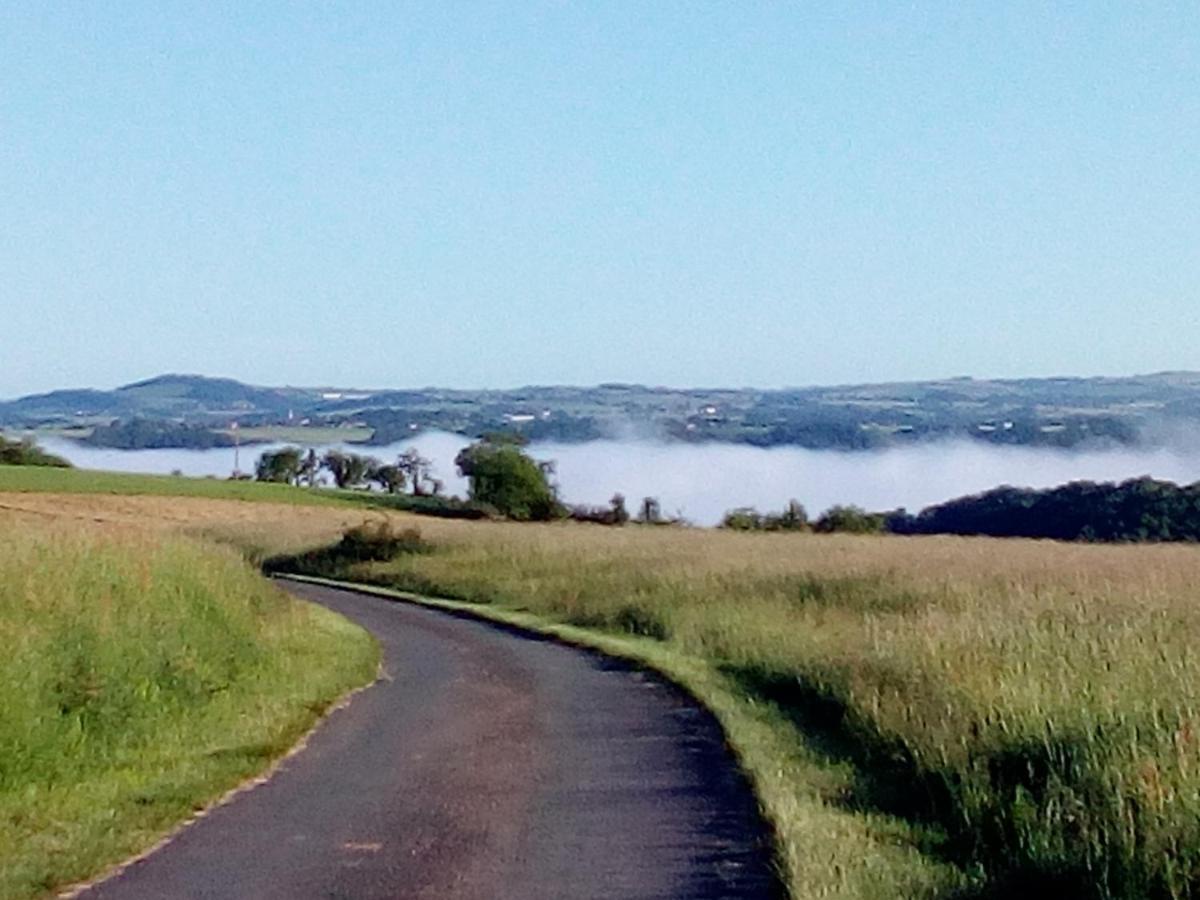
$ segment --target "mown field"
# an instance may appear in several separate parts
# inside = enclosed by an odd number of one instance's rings
[[[236,550],[144,525],[145,511],[136,517],[70,514],[53,502],[40,514],[0,508],[0,703],[0,898],[32,897],[89,876],[151,844],[196,809],[257,773],[288,749],[336,699],[374,678],[378,651],[366,633],[327,611],[294,601],[262,579]]]
[[[796,898],[982,898],[986,897],[1181,898],[1200,893],[1200,692],[1198,677],[1200,550],[1187,545],[1105,546],[980,539],[741,534],[636,526],[525,525],[436,520],[332,506],[304,507],[192,498],[24,495],[0,496],[9,516],[138,523],[238,547],[255,559],[334,543],[345,527],[367,518],[420,529],[423,547],[386,561],[347,563],[327,554],[312,571],[479,604],[490,614],[540,625],[649,661],[685,683],[719,713],[778,832],[781,862]]]

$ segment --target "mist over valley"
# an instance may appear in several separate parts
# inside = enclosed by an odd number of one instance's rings
[[[855,504],[874,511],[906,507],[909,511],[1004,484],[1023,487],[1047,487],[1075,480],[1111,481],[1146,475],[1183,484],[1200,480],[1200,438],[1190,442],[1181,432],[1164,446],[1069,450],[1032,447],[998,447],[962,439],[871,451],[851,452],[784,447],[766,448],[714,443],[693,444],[640,439],[604,440],[579,443],[535,442],[526,449],[536,459],[554,461],[562,499],[569,504],[606,504],[615,492],[623,493],[633,506],[644,496],[657,497],[665,514],[679,514],[697,525],[715,525],[727,510],[750,505],[765,511],[780,508],[793,497],[814,514],[836,504]],[[167,474],[176,471],[192,476],[228,477],[234,468],[233,448],[124,450],[91,447],[72,440],[48,436],[39,441],[46,449],[84,468]],[[448,492],[465,496],[467,484],[455,471],[454,457],[470,440],[459,434],[429,431],[411,439],[382,446],[340,443],[319,445],[318,450],[336,447],[389,460],[413,446],[433,462],[433,475],[443,481]],[[276,443],[239,449],[240,470],[251,471],[259,454],[284,445]]]

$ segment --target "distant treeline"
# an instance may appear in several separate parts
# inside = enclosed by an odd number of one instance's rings
[[[799,504],[792,500],[785,512],[762,514],[749,507],[727,512],[721,527],[733,530],[760,531],[806,530],[822,533],[840,532],[912,535],[950,535],[1036,538],[1072,541],[1127,542],[1200,541],[1200,483],[1184,486],[1145,477],[1117,483],[1078,481],[1050,489],[1039,490],[1006,486],[928,507],[915,516],[903,510],[874,514],[854,506],[835,506],[810,523]]]
[[[886,516],[885,527],[893,533],[977,535],[1095,541],[1200,541],[1200,483],[1183,486],[1146,477],[1114,483],[1075,482],[1045,490],[1004,487],[930,507],[915,516],[895,512]]]
[[[0,465],[43,466],[68,468],[72,465],[63,458],[47,453],[30,440],[9,440],[0,434]]]
[[[143,418],[135,418],[96,427],[82,442],[95,446],[123,450],[158,449],[193,449],[200,450],[233,446],[235,442],[230,435],[215,431],[202,425]]]

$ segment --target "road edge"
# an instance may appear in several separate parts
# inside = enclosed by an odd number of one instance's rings
[[[350,706],[358,695],[370,689],[387,677],[381,656],[374,676],[370,681],[346,691],[329,705],[284,753],[270,761],[266,768],[254,775],[250,776],[193,812],[190,816],[178,822],[150,846],[132,856],[110,866],[85,881],[74,882],[62,887],[52,889],[45,895],[60,900],[73,900],[88,891],[121,876],[127,870],[164,849],[189,828],[218,809],[231,803],[243,795],[270,781],[287,762],[304,751],[313,737],[335,713]]]
[[[658,646],[651,639],[602,634],[582,627],[556,622],[532,613],[426,595],[358,582],[350,582],[316,576],[280,572],[269,575],[274,580],[312,584],[419,606],[492,625],[534,640],[549,640],[576,650],[617,660],[635,670],[652,673],[680,692],[713,718],[720,730],[723,743],[752,793],[770,845],[770,868],[782,897],[793,897],[793,879],[781,841],[776,812],[766,800],[762,789],[763,775],[744,751],[730,728],[731,712],[724,707],[743,702],[727,687],[711,688],[722,693],[721,704],[705,698],[699,685],[707,681],[701,674],[712,676],[709,667],[698,661],[691,665],[686,657],[650,652]]]

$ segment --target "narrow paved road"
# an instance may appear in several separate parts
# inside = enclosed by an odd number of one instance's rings
[[[302,752],[289,759],[272,779],[201,819],[152,856],[81,895],[92,900],[163,900],[167,898],[435,898],[439,900],[569,900],[584,898],[757,898],[782,896],[769,868],[768,841],[746,784],[735,770],[713,718],[666,683],[594,655],[426,608],[306,584],[284,583],[290,592],[338,611],[370,630],[383,645],[386,677],[329,717]]]

